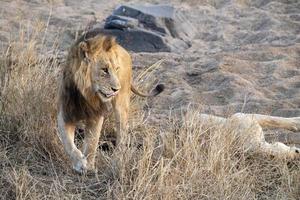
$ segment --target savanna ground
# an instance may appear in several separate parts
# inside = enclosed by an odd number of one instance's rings
[[[208,112],[225,116],[238,111],[255,112],[293,117],[300,115],[299,77],[300,35],[300,5],[298,1],[245,0],[219,1],[174,1],[163,1],[187,10],[190,15],[190,20],[198,31],[191,48],[181,53],[133,53],[135,82],[142,89],[148,90],[159,80],[167,85],[166,92],[153,99],[132,98],[132,113],[129,133],[126,138],[128,146],[109,151],[99,150],[96,165],[98,169],[97,174],[80,176],[74,173],[71,169],[56,133],[56,97],[60,73],[64,60],[67,48],[74,39],[79,30],[95,17],[101,22],[120,1],[57,1],[53,2],[25,1],[1,1],[0,36],[1,43],[0,78],[0,199],[300,199],[300,159],[293,160],[279,159],[269,156],[253,153],[244,153],[242,144],[231,130],[224,130],[220,127],[205,128],[197,118],[198,112]],[[107,134],[112,132],[111,120],[107,120],[103,132]],[[280,130],[273,130],[278,134],[291,134]],[[82,135],[78,134],[77,141],[79,146]],[[158,3],[154,0],[146,2]]]

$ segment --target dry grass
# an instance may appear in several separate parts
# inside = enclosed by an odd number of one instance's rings
[[[117,149],[112,153],[100,151],[97,157],[97,163],[98,171],[96,175],[79,176],[71,170],[56,134],[56,124],[55,120],[56,106],[57,79],[60,72],[60,62],[53,53],[53,58],[41,58],[38,37],[30,37],[11,44],[11,49],[3,51],[0,66],[1,73],[0,135],[0,198],[7,199],[176,199],[299,199],[300,193],[300,184],[299,161],[288,162],[261,155],[243,153],[243,148],[231,130],[222,130],[217,127],[213,129],[205,129],[197,117],[200,110],[191,109],[185,114],[177,117],[172,116],[164,121],[168,128],[155,127],[148,123],[138,124],[139,120],[144,114],[141,109],[132,116],[130,131],[127,137],[128,146]],[[145,102],[134,98],[133,108],[141,108]]]

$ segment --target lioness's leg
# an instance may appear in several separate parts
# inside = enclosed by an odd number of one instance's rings
[[[82,153],[76,146],[74,142],[75,124],[69,123],[65,123],[61,112],[59,112],[58,117],[58,130],[60,138],[66,152],[72,161],[73,167],[73,169],[80,173],[83,173],[86,169],[87,165],[87,161],[83,154]]]
[[[271,123],[266,126],[286,128],[281,124],[281,120],[290,119],[286,118],[267,116],[263,115],[251,114],[236,113],[231,117],[234,121],[232,122],[236,123],[240,122],[239,124],[239,128],[242,128],[241,133],[244,134],[250,134],[245,141],[247,141],[249,146],[254,150],[260,151],[264,153],[273,155],[278,157],[286,157],[293,158],[298,155],[299,156],[300,149],[295,147],[290,147],[280,142],[278,142],[271,144],[265,141],[264,135],[263,131],[261,127],[263,125],[260,123]],[[279,121],[278,124],[274,124],[268,120]],[[286,123],[285,121],[282,123]]]
[[[295,158],[296,156],[300,156],[300,149],[296,147],[290,147],[280,142],[275,142],[277,143],[272,144],[265,142],[263,142],[260,147],[261,147],[262,152],[270,154],[276,156],[284,157]]]
[[[300,117],[288,118],[272,116],[256,114],[245,114],[247,115],[254,118],[262,127],[267,127],[282,128],[294,131],[300,131]]]
[[[100,117],[92,120],[88,120],[86,125],[86,129],[83,147],[83,153],[87,159],[88,165],[88,169],[92,169],[91,170],[95,168],[95,158],[97,150],[98,144],[99,139],[102,127],[104,117],[102,116]]]

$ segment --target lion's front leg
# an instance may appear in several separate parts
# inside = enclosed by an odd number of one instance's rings
[[[59,112],[58,117],[58,128],[59,136],[63,145],[65,151],[71,160],[73,165],[73,169],[77,172],[79,173],[83,173],[86,171],[87,165],[87,161],[83,154],[82,153],[76,146],[74,142],[75,126],[75,124],[71,123],[65,123],[64,119],[63,118],[62,112]]]
[[[113,104],[115,116],[116,128],[116,146],[121,145],[119,144],[124,144],[125,135],[126,135],[128,128],[128,121],[129,103],[129,97],[127,101],[127,99],[122,99],[124,100],[119,102],[117,101]]]
[[[86,125],[86,129],[83,147],[83,153],[87,159],[88,165],[89,166],[87,166],[89,170],[94,170],[95,168],[95,159],[97,151],[98,144],[104,118],[102,115],[101,117],[94,119],[88,120]]]

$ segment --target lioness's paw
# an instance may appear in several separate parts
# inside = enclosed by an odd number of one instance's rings
[[[77,173],[81,174],[85,174],[87,171],[87,159],[85,158],[83,158],[77,161],[77,162],[73,164],[73,168]]]

